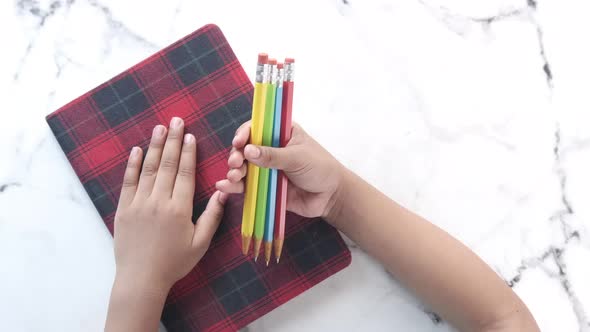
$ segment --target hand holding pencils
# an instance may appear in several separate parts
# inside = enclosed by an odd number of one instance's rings
[[[252,237],[254,237],[254,260],[258,259],[262,242],[264,241],[265,259],[267,266],[270,262],[272,246],[274,241],[275,256],[278,264],[281,255],[284,238],[286,212],[287,178],[283,173],[275,169],[260,168],[248,162],[242,225],[242,248],[244,255],[248,254]],[[285,59],[285,64],[279,64],[273,59],[268,59],[268,55],[261,53],[258,57],[252,112],[252,118],[250,144],[277,147],[285,147],[290,138],[293,91],[293,82],[294,60],[290,58]]]

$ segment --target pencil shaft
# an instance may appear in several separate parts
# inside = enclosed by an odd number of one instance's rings
[[[271,169],[269,177],[269,187],[268,192],[266,220],[265,224],[264,241],[272,243],[274,235],[275,219],[275,215],[277,195],[278,171],[277,169]],[[282,85],[277,87],[276,92],[274,114],[274,120],[272,134],[272,140],[271,147],[279,147],[280,145],[281,112],[282,109]]]
[[[268,242],[272,242],[274,235],[275,219],[276,203],[277,193],[278,173],[278,169],[269,169],[269,178],[267,199],[266,210],[266,217],[264,235],[264,241]]]
[[[277,196],[275,214],[274,242],[275,255],[277,262],[281,255],[285,231],[286,210],[287,198],[287,190],[288,180],[285,174],[280,170],[278,173]]]
[[[253,234],[255,218],[259,172],[260,168],[249,162],[247,172],[246,183],[241,231],[244,238],[251,238]],[[260,145],[262,142],[262,122],[264,114],[266,94],[267,92],[267,83],[256,83],[255,86],[253,99],[252,118],[250,139],[250,143]],[[244,240],[243,244],[249,246],[250,240]],[[244,253],[248,253],[248,248],[242,248]]]
[[[268,190],[269,170],[268,168],[260,168],[260,172],[258,180],[258,191],[257,195],[256,208],[254,229],[254,233],[253,235],[255,239],[263,239],[265,219],[266,217],[266,207]]]
[[[287,200],[287,191],[288,181],[286,176],[281,170],[278,174],[277,195],[276,201],[274,238],[275,256],[279,259],[281,255],[285,231],[286,212]],[[291,137],[292,123],[292,110],[294,83],[293,81],[285,81],[283,85],[281,122],[280,139],[280,146],[283,147],[287,145]]]
[[[266,218],[266,210],[269,179],[269,168],[260,168],[258,183],[256,202],[256,207],[254,227],[254,233],[255,253],[259,251],[261,242],[263,238]],[[267,146],[271,146],[272,140],[272,129],[274,117],[276,86],[273,84],[268,84],[265,103],[262,137],[262,145]]]

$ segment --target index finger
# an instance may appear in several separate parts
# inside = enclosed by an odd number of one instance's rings
[[[174,200],[178,200],[191,206],[192,206],[195,189],[196,163],[196,149],[197,149],[195,137],[191,134],[187,134],[184,136],[180,159],[172,196]]]
[[[242,149],[248,142],[250,137],[251,125],[251,120],[249,120],[241,125],[236,131],[236,133],[234,138],[232,142],[233,147],[237,149]]]
[[[119,207],[125,206],[129,205],[134,198],[137,190],[138,181],[140,173],[142,158],[143,153],[141,148],[137,147],[133,147],[130,154],[124,176],[119,201]]]

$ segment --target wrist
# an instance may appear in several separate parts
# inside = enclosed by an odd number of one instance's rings
[[[156,331],[158,324],[169,290],[164,284],[156,283],[140,274],[128,274],[118,270],[114,281],[110,299],[105,331]]]
[[[113,294],[149,301],[158,301],[165,300],[169,292],[172,285],[155,278],[152,278],[144,274],[131,273],[126,271],[117,271],[113,286]]]
[[[338,184],[336,188],[329,199],[323,214],[322,213],[322,218],[332,225],[338,228],[338,222],[341,218],[343,208],[346,203],[346,197],[349,190],[350,183],[350,179],[352,175],[348,169],[341,164],[338,173]]]

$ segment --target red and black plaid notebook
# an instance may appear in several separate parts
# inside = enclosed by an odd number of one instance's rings
[[[129,151],[134,145],[147,149],[153,127],[158,124],[167,124],[174,115],[184,118],[186,131],[194,134],[198,142],[198,169],[193,221],[202,211],[214,189],[215,182],[225,177],[228,170],[227,158],[235,130],[250,117],[253,88],[251,83],[219,28],[213,25],[207,25],[129,69],[47,116],[47,121],[65,154],[111,233],[124,170]],[[268,267],[242,255],[240,230],[242,203],[241,198],[233,197],[228,202],[224,218],[207,254],[192,272],[173,287],[164,309],[162,320],[169,331],[234,331],[253,321],[347,266],[350,262],[350,253],[337,231],[320,219],[307,219],[293,215],[288,215],[284,251],[280,263]]]

